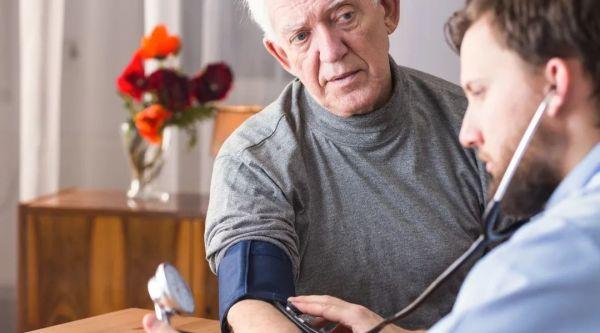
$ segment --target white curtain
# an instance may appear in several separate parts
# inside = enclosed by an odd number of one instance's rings
[[[21,57],[20,68],[20,105],[21,109],[20,144],[20,199],[29,199],[41,193],[47,193],[58,190],[58,179],[60,164],[60,109],[61,105],[60,94],[62,71],[62,56],[64,5],[64,0],[55,0],[51,2],[43,0],[23,0],[19,2],[20,53]]]

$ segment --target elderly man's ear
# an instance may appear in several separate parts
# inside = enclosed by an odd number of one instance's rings
[[[400,12],[400,0],[380,0],[380,6],[383,6],[385,13],[384,23],[387,29],[388,35],[394,32],[399,22]]]
[[[266,49],[281,65],[286,71],[295,76],[297,75],[291,71],[287,54],[284,49],[275,42],[265,37],[263,40],[263,44]]]

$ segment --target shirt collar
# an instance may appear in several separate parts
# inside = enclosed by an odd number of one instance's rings
[[[556,204],[559,202],[585,186],[592,178],[596,173],[600,172],[600,143],[598,143],[570,173],[566,176],[553,193],[546,205],[547,208]]]

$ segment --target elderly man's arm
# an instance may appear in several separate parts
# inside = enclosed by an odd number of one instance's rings
[[[221,155],[215,160],[205,235],[207,258],[219,281],[219,313],[223,331],[227,331],[228,324],[237,332],[270,331],[283,331],[293,327],[269,302],[285,302],[287,297],[295,295],[294,273],[298,268],[298,238],[295,228],[295,211],[275,179],[256,160],[248,161],[240,155]]]
[[[269,332],[296,333],[300,330],[280,313],[277,309],[267,302],[256,300],[243,300],[234,304],[230,309],[227,318],[228,322],[234,333],[250,333]]]
[[[244,300],[237,303],[230,309],[230,313],[228,317],[231,331],[238,333],[270,332],[277,327],[277,332],[288,333],[297,333],[298,329],[272,306],[265,302],[253,300]],[[146,333],[176,333],[178,332],[166,324],[158,320],[155,315],[152,313],[145,316],[143,320],[143,326]]]

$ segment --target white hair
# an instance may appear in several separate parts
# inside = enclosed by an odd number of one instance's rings
[[[250,15],[255,23],[261,28],[263,32],[265,37],[271,39],[275,37],[270,20],[267,6],[265,4],[265,0],[243,0],[244,3],[248,10]]]
[[[254,21],[262,30],[266,38],[272,39],[276,38],[276,36],[271,23],[267,6],[265,4],[265,0],[242,0],[248,9],[250,15]],[[378,4],[382,0],[371,0],[374,4]]]

